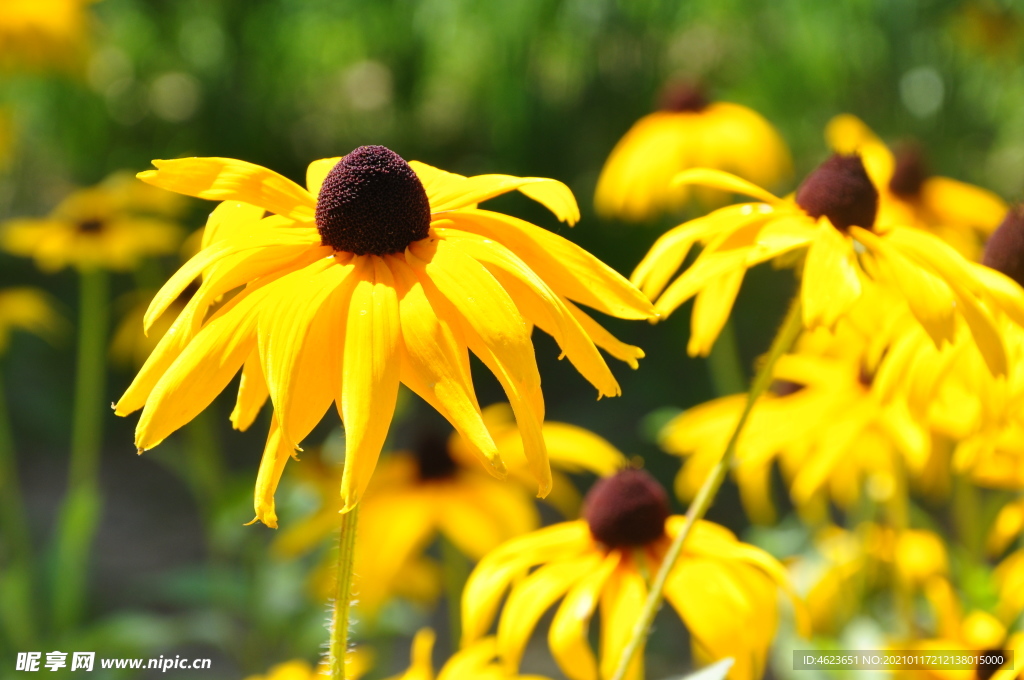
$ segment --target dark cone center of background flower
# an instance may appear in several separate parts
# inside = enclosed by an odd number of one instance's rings
[[[103,221],[99,219],[87,219],[79,222],[77,228],[80,233],[95,234],[103,230]]]
[[[769,391],[779,397],[786,397],[797,393],[805,389],[805,385],[793,381],[782,379],[774,379],[769,387]]]
[[[369,254],[380,255],[403,252],[409,244],[428,236],[430,222],[430,205],[422,183],[406,161],[384,146],[361,146],[345,156],[326,176],[318,197],[316,209],[316,222],[323,244],[338,250],[363,255]]]
[[[986,245],[982,260],[983,264],[1008,276],[1024,287],[1024,204],[1012,207],[1003,221],[990,237]]]
[[[649,474],[642,470],[627,469],[597,482],[588,493],[584,501],[583,514],[595,539],[610,548],[645,545],[664,536],[664,524],[670,513],[669,499],[663,487]]]
[[[873,228],[878,206],[878,193],[867,174],[860,155],[849,156],[836,154],[824,162],[803,181],[796,193],[796,202],[809,215],[816,219],[826,215],[837,229],[846,232],[852,225],[868,229]]]
[[[660,98],[660,110],[675,112],[699,112],[704,110],[710,103],[706,97],[703,89],[694,84],[674,83],[666,87],[663,91]]]
[[[906,145],[898,150],[895,156],[895,164],[893,174],[889,183],[889,189],[898,196],[907,199],[919,196],[923,185],[929,175],[923,152],[917,145]]]
[[[419,476],[421,480],[433,480],[449,478],[455,475],[458,466],[449,453],[448,444],[448,438],[435,432],[425,432],[420,435],[414,449],[415,454],[419,468]]]

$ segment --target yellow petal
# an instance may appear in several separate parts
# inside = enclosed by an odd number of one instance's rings
[[[686,184],[695,184],[733,193],[749,196],[769,204],[777,204],[783,202],[783,200],[750,182],[723,171],[704,168],[692,168],[678,173],[673,180],[673,184],[677,185]]]
[[[464,474],[438,498],[440,529],[462,553],[477,561],[499,544],[514,537],[528,533],[539,525],[540,519],[532,498],[520,487],[476,474]]]
[[[253,521],[259,520],[268,527],[277,529],[278,525],[274,496],[285,466],[294,453],[294,448],[283,438],[276,416],[272,421],[268,437],[261,461],[255,486],[254,497],[254,508],[256,517]]]
[[[716,339],[727,321],[745,275],[745,269],[740,268],[709,281],[696,296],[692,314],[690,338],[687,347],[687,353],[691,356],[708,356]]]
[[[251,426],[269,396],[269,392],[260,363],[258,350],[253,350],[243,365],[237,398],[235,406],[230,416],[230,420],[234,429],[245,431]]]
[[[619,565],[602,590],[601,599],[601,677],[611,678],[618,666],[624,649],[631,638],[634,629],[641,616],[647,595],[647,587],[643,577],[631,561],[625,561]],[[643,652],[642,648],[634,658],[626,677],[633,680],[643,678]]]
[[[385,440],[397,401],[400,365],[398,351],[401,338],[397,296],[391,271],[382,259],[376,256],[361,256],[356,259],[356,281],[347,316],[342,370],[341,393],[337,399],[346,434],[346,461],[341,487],[344,511],[348,511],[357,503],[368,483]]]
[[[200,250],[207,248],[215,242],[242,234],[244,230],[258,223],[263,217],[266,212],[264,208],[237,201],[223,201],[215,207],[211,213],[203,230]]]
[[[263,167],[242,161],[223,158],[185,158],[172,160],[154,160],[153,164],[158,169],[139,173],[138,177],[149,184],[190,196],[212,200],[235,200],[261,207],[275,214],[302,222],[311,222],[314,216],[315,200],[306,190],[279,174]]]
[[[846,155],[860,154],[869,176],[876,187],[887,189],[892,176],[895,162],[892,154],[883,142],[858,118],[850,114],[842,114],[833,118],[827,125],[825,134],[828,144],[838,153]]]
[[[556,662],[570,680],[598,680],[597,664],[588,640],[589,623],[600,598],[602,589],[621,560],[621,551],[610,551],[606,557],[599,554],[588,556],[589,563],[585,565],[575,565],[574,585],[557,611],[551,625],[548,637],[549,647]]]
[[[456,228],[474,233],[501,243],[520,258],[555,291],[563,296],[612,316],[629,319],[646,319],[654,316],[651,302],[621,275],[587,251],[555,233],[524,221],[503,214],[482,210],[461,210],[444,215]]]
[[[307,190],[312,197],[318,198],[322,184],[328,173],[343,159],[340,157],[328,158],[314,161],[307,166],[306,178]]]
[[[568,299],[562,298],[563,303],[580,324],[586,333],[596,345],[615,358],[627,363],[634,370],[639,367],[639,359],[644,358],[645,354],[641,348],[624,343],[616,338],[592,318],[573,304]]]
[[[861,283],[851,244],[836,230],[827,225],[823,225],[808,249],[803,274],[801,293],[804,325],[811,329],[821,324],[831,329],[838,319],[845,315],[861,294]]]

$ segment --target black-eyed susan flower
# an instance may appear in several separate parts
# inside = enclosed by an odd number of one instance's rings
[[[436,566],[423,553],[440,534],[474,562],[505,541],[536,529],[541,521],[530,492],[531,481],[520,435],[507,404],[494,404],[482,410],[484,420],[509,473],[509,482],[501,482],[483,472],[468,443],[456,432],[446,439],[433,433],[423,433],[411,450],[389,453],[380,463],[361,504],[361,530],[357,536],[355,573],[360,612],[372,617],[386,600],[395,595],[410,595],[415,599],[428,599],[439,591]],[[625,465],[625,457],[606,440],[582,428],[565,423],[545,422],[541,428],[553,469],[553,491],[546,501],[556,501],[562,513],[575,513],[577,506],[576,488],[564,472],[588,472],[607,477]],[[276,553],[287,557],[310,551],[336,532],[342,504],[337,492],[341,474],[321,463],[318,467],[303,465],[303,474],[318,492],[322,504],[315,514],[284,529],[273,545]]]
[[[11,335],[15,330],[22,330],[44,337],[51,337],[61,330],[64,325],[47,295],[39,290],[27,287],[0,289],[0,354],[4,353],[9,344]]]
[[[498,661],[499,652],[497,642],[493,636],[485,637],[455,653],[436,674],[433,669],[432,654],[435,637],[435,632],[427,627],[418,631],[413,640],[410,666],[406,672],[390,678],[390,680],[548,680],[544,677],[537,675],[522,675],[510,671]]]
[[[762,202],[728,206],[674,228],[661,237],[633,273],[633,279],[650,297],[659,296],[655,307],[664,317],[695,296],[688,352],[706,356],[728,317],[747,268],[785,255],[787,264],[802,264],[800,296],[805,327],[832,326],[862,297],[866,280],[872,280],[905,300],[912,313],[937,345],[951,340],[959,323],[966,324],[993,375],[1006,373],[1006,351],[995,321],[1005,314],[1019,325],[1024,321],[1024,291],[1004,274],[968,261],[938,237],[916,228],[876,224],[879,196],[859,156],[834,155],[806,178],[793,198],[782,199],[735,176],[715,170],[695,169],[679,173],[676,182],[707,185],[752,196]],[[701,255],[677,278],[669,283],[694,244],[703,244]]]
[[[787,146],[772,125],[752,109],[733,103],[708,101],[701,89],[687,85],[674,85],[667,88],[662,98],[661,109],[638,120],[615,147],[606,162],[599,178],[595,195],[595,205],[599,215],[635,221],[642,221],[679,208],[691,197],[691,188],[671,182],[677,173],[688,168],[707,167],[730,171],[760,185],[774,186],[791,173],[791,161]],[[718,192],[705,192],[704,199],[717,202]]]
[[[929,230],[954,247],[968,259],[978,259],[984,240],[1000,223],[1008,207],[998,195],[985,189],[953,179],[930,174],[924,153],[920,146],[907,144],[892,151],[858,118],[846,113],[832,119],[826,129],[826,138],[834,151],[845,154],[860,153],[868,173],[880,193],[876,226],[909,226]]]
[[[401,381],[445,416],[472,446],[479,460],[496,475],[505,472],[497,448],[481,417],[469,373],[468,354],[473,352],[504,386],[523,437],[525,455],[542,497],[551,490],[551,476],[541,429],[545,408],[530,334],[534,325],[553,335],[572,364],[598,389],[599,396],[619,394],[619,386],[596,347],[635,366],[643,352],[616,340],[570,299],[620,318],[650,318],[654,312],[648,300],[619,275],[585,251],[553,233],[512,217],[476,207],[482,201],[516,189],[551,209],[559,219],[574,224],[579,210],[569,189],[557,180],[491,175],[464,177],[405,160],[384,147],[367,145],[343,157],[313,162],[307,174],[307,190],[267,169],[237,160],[208,158],[154,161],[158,169],[140,174],[145,182],[181,193],[223,202],[213,214],[231,214],[234,228],[221,233],[172,277],[154,299],[145,322],[151,325],[199,274],[203,283],[116,406],[121,416],[143,408],[135,439],[140,451],[153,447],[200,412],[242,370],[235,426],[248,427],[269,394],[275,414],[257,481],[256,518],[274,523],[273,493],[288,458],[334,401],[346,429],[346,461],[341,488],[344,509],[352,509],[366,488],[390,424]],[[211,301],[244,285],[238,294],[206,319]]]
[[[55,272],[71,265],[82,271],[101,269],[124,271],[132,269],[145,257],[173,253],[177,247],[183,234],[182,229],[171,220],[180,210],[180,199],[140,183],[129,175],[114,174],[99,185],[73,192],[57,205],[46,218],[17,218],[4,223],[0,232],[0,247],[12,254],[33,258],[42,271]]]
[[[97,0],[4,0],[3,10],[0,14],[0,67],[15,69],[50,67],[72,67],[78,62],[86,46],[90,28],[90,18],[88,6]]]
[[[685,517],[670,515],[668,499],[660,485],[645,471],[626,470],[597,482],[584,501],[584,519],[551,526],[509,541],[487,555],[472,573],[463,594],[463,644],[470,644],[486,635],[507,592],[497,629],[497,648],[507,669],[515,670],[538,622],[548,609],[561,599],[548,634],[549,647],[560,668],[571,680],[595,680],[610,677],[641,614],[652,575],[656,572],[673,537],[681,530]],[[666,598],[690,630],[694,655],[702,663],[726,657],[736,658],[729,677],[739,680],[760,678],[777,624],[778,587],[788,588],[785,569],[765,552],[741,542],[724,527],[702,520],[695,525],[665,587]],[[587,635],[592,616],[600,609],[600,651],[595,657]],[[630,669],[630,678],[643,677],[640,655]]]

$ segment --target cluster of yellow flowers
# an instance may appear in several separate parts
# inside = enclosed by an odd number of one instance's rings
[[[558,604],[547,635],[551,656],[571,680],[642,679],[645,616],[663,594],[690,632],[694,656],[701,664],[731,656],[733,680],[761,678],[780,619],[779,592],[785,594],[802,633],[835,631],[871,592],[889,592],[913,609],[920,596],[934,611],[931,630],[906,627],[904,643],[982,649],[1020,645],[1010,634],[1024,607],[1024,551],[1011,552],[997,569],[1000,593],[992,608],[963,614],[950,580],[946,545],[936,532],[916,523],[911,498],[942,499],[960,485],[1020,491],[1024,481],[1024,214],[983,189],[927,173],[919,149],[892,152],[857,118],[840,115],[825,132],[835,154],[807,176],[793,195],[779,198],[758,184],[778,184],[792,173],[788,150],[771,125],[745,106],[709,102],[694,88],[673,88],[662,110],[638,122],[612,153],[597,185],[596,207],[603,215],[639,220],[682,207],[690,198],[719,207],[737,193],[754,200],[714,209],[663,234],[628,280],[567,238],[479,204],[514,190],[539,203],[571,227],[581,216],[573,193],[558,180],[504,175],[461,176],[370,146],[309,164],[304,187],[266,168],[224,157],[160,160],[139,179],[169,192],[216,201],[196,252],[134,317],[155,335],[140,371],[114,407],[119,416],[141,411],[135,444],[141,454],[196,417],[241,373],[232,425],[247,430],[269,399],[273,414],[256,482],[253,520],[277,528],[276,490],[288,461],[334,403],[345,430],[344,466],[311,457],[299,470],[322,498],[318,511],[283,528],[272,549],[284,558],[311,552],[361,508],[361,529],[342,541],[343,565],[320,568],[315,587],[347,603],[352,572],[362,613],[371,620],[393,596],[430,601],[441,591],[439,570],[425,551],[438,535],[476,563],[461,597],[462,649],[440,670],[439,679],[519,677],[524,651],[543,615]],[[581,305],[616,318],[658,321],[694,297],[688,352],[708,355],[730,315],[747,269],[766,262],[795,271],[799,286],[790,315],[800,336],[761,367],[767,391],[727,396],[681,413],[662,430],[661,446],[685,460],[674,490],[693,506],[687,516],[672,515],[667,491],[605,440],[571,424],[548,422],[531,334],[537,326],[603,397],[621,393],[603,353],[636,368],[644,352],[613,337]],[[7,223],[2,242],[8,252],[34,257],[41,268],[128,269],[146,255],[173,253],[180,241],[172,195],[118,177],[69,197],[46,219]],[[816,533],[815,561],[796,559],[791,568],[701,516],[718,486],[707,486],[724,460],[730,466],[750,518],[763,524],[775,521],[772,472],[777,466],[798,514]],[[432,433],[379,463],[402,384],[445,417],[454,432]],[[42,329],[54,323],[36,296],[10,291],[0,298],[0,348],[10,324]],[[1024,533],[1024,503],[1002,506],[987,548],[998,558]],[[509,403],[480,408],[470,369],[471,353],[499,380]],[[406,679],[433,678],[431,631],[420,632]],[[266,679],[312,678],[312,667],[295,661],[272,670]],[[542,528],[532,488],[568,521]],[[600,478],[582,500],[565,474],[583,470]],[[789,571],[814,571],[814,585],[799,593]],[[590,645],[590,619],[600,611],[599,650]],[[369,662],[351,655],[347,677],[359,677]],[[344,654],[333,653],[329,673],[345,678]],[[836,509],[855,519],[842,529],[831,518]]]

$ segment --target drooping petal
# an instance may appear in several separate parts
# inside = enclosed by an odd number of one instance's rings
[[[641,348],[624,343],[619,340],[592,318],[573,304],[567,299],[563,297],[562,302],[580,324],[586,333],[596,345],[612,356],[626,363],[635,370],[639,367],[639,359],[644,358],[645,354]]]
[[[437,499],[440,529],[462,553],[477,561],[495,547],[508,539],[528,533],[539,525],[540,519],[532,498],[518,486],[479,475],[466,474],[448,489],[444,489]]]
[[[235,406],[230,415],[230,420],[234,429],[244,431],[248,429],[254,421],[269,396],[269,392],[260,362],[258,350],[254,349],[244,363],[240,380],[238,393]]]
[[[315,198],[297,184],[277,173],[257,165],[242,161],[224,158],[185,158],[172,160],[154,160],[153,164],[157,169],[139,173],[138,178],[147,183],[182,194],[212,200],[235,200],[261,207],[275,214],[302,222],[311,222],[314,216]]]
[[[637,568],[628,561],[624,561],[617,568],[603,588],[601,595],[601,677],[608,678],[612,677],[619,664],[623,652],[631,637],[636,624],[640,619],[647,595],[647,587],[643,577]],[[634,658],[626,677],[632,680],[643,678],[643,650],[641,649]]]
[[[620,562],[622,552],[612,551],[606,556],[594,555],[588,556],[593,562],[585,568],[577,568],[574,585],[557,611],[550,627],[548,637],[549,647],[556,662],[570,680],[598,680],[598,666],[588,640],[589,623],[600,599],[602,589]]]
[[[784,200],[776,196],[752,183],[724,171],[705,168],[692,168],[678,173],[673,179],[673,185],[700,185],[728,192],[749,196],[769,204],[778,204]]]
[[[520,258],[558,294],[612,316],[629,319],[647,319],[654,316],[651,302],[621,275],[585,250],[557,234],[514,217],[484,210],[460,210],[443,216],[459,229],[471,232],[501,243]]]
[[[839,232],[828,225],[822,225],[817,236],[808,249],[803,272],[801,295],[804,325],[809,329],[820,325],[831,329],[837,320],[846,314],[861,293],[861,283],[852,246]]]
[[[294,454],[294,448],[283,437],[276,416],[272,421],[256,480],[254,495],[254,508],[256,517],[252,522],[259,521],[271,528],[277,528],[278,524],[274,496],[287,462]]]
[[[708,356],[715,341],[728,319],[746,272],[745,268],[739,268],[713,279],[706,284],[696,296],[692,314],[690,338],[687,347],[687,353],[691,356]]]
[[[344,511],[350,510],[357,503],[369,481],[387,434],[397,401],[400,365],[398,350],[401,339],[397,295],[391,271],[380,257],[370,255],[356,258],[356,282],[348,309],[342,366],[341,392],[337,399],[346,434],[346,460],[341,487]]]

